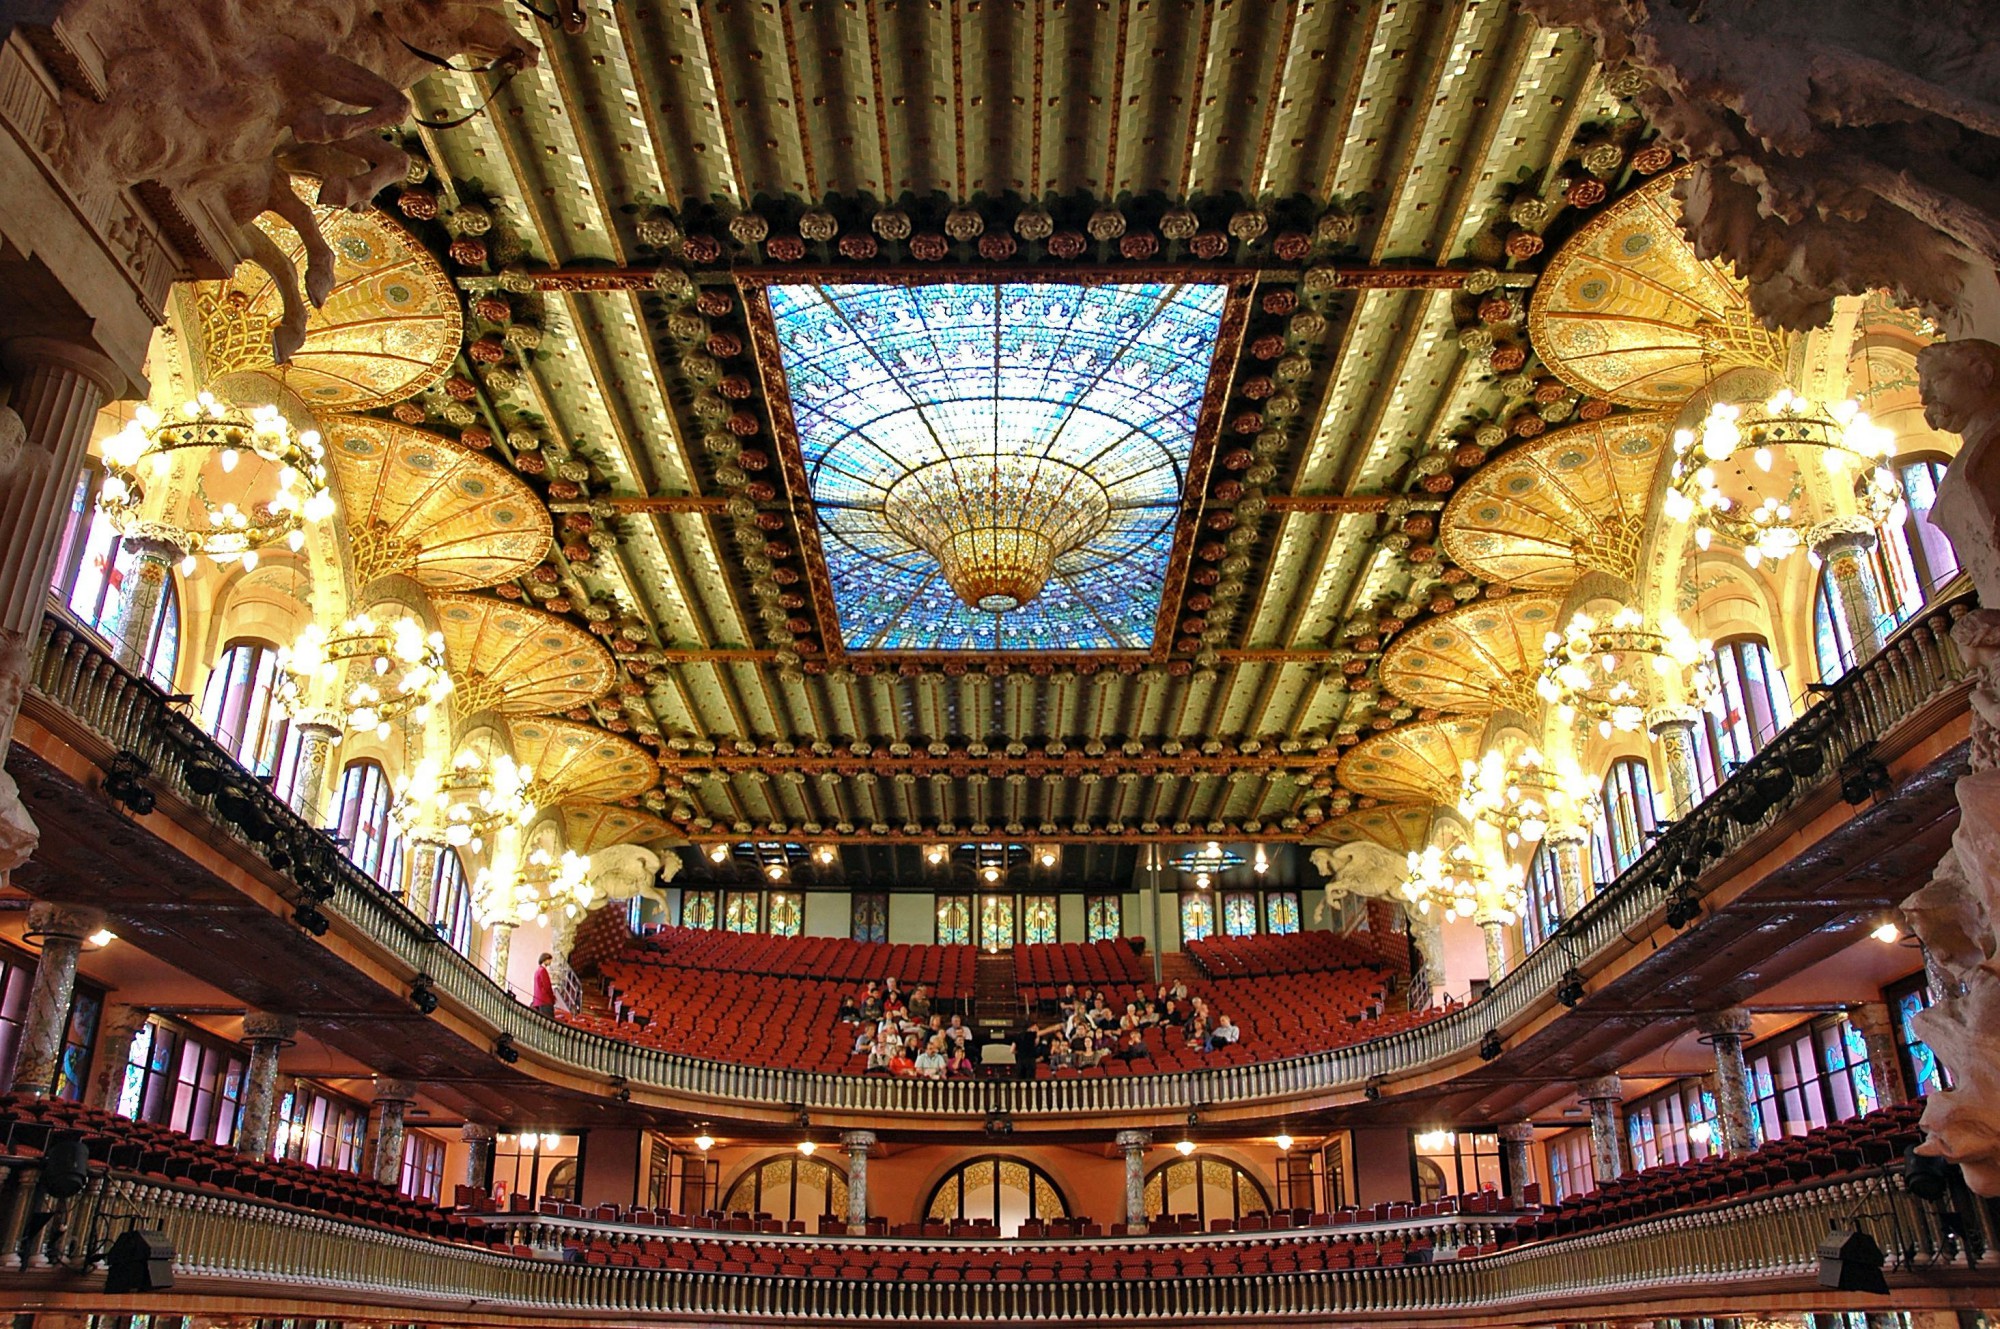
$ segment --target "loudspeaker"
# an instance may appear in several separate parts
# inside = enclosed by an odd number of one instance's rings
[[[1863,1231],[1835,1229],[1817,1247],[1820,1263],[1818,1283],[1822,1288],[1887,1295],[1891,1292],[1883,1272],[1885,1254],[1873,1238]]]
[[[106,1256],[107,1274],[104,1292],[111,1294],[165,1290],[174,1286],[172,1267],[174,1249],[171,1241],[162,1231],[133,1229],[124,1233],[113,1243]]]
[[[64,1130],[53,1133],[44,1149],[39,1188],[55,1200],[73,1198],[84,1189],[89,1177],[89,1154],[80,1132]]]

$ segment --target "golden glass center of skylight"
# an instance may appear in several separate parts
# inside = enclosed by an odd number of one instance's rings
[[[850,649],[1142,649],[1150,645],[1227,291],[1221,284],[1100,285],[959,283],[928,285],[772,286],[768,294],[844,643]]]

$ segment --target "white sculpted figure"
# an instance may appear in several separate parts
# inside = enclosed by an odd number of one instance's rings
[[[1433,916],[1409,908],[1401,893],[1401,883],[1407,875],[1407,858],[1373,841],[1362,840],[1312,851],[1311,864],[1326,875],[1325,908],[1336,909],[1344,896],[1383,900],[1404,906],[1405,922],[1425,970],[1433,984],[1441,980],[1443,969],[1441,928]]]

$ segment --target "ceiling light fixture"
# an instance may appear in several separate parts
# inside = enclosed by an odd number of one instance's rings
[[[717,1141],[705,1130],[695,1137],[693,1143],[698,1151],[705,1153],[712,1149]]]
[[[799,1153],[807,1158],[814,1155],[817,1149],[817,1145],[811,1138],[800,1140],[796,1146]]]
[[[1087,470],[1045,454],[1037,440],[1024,436],[1011,442],[1002,439],[997,450],[948,457],[908,471],[889,487],[883,500],[883,517],[891,531],[930,554],[941,567],[946,582],[967,606],[993,614],[1016,610],[1038,597],[1059,560],[1092,541],[1112,516],[1109,493]]]
[[[1176,1143],[1175,1148],[1183,1157],[1191,1156],[1196,1150],[1196,1144],[1190,1138],[1184,1138]]]
[[[443,634],[427,631],[414,615],[398,612],[379,621],[363,612],[332,629],[310,622],[290,645],[279,649],[277,699],[294,718],[329,713],[338,729],[388,738],[392,721],[406,714],[419,725],[429,719],[433,708],[448,699],[455,685],[447,669]]]
[[[1273,1141],[1280,1152],[1289,1152],[1294,1142],[1293,1138],[1287,1133],[1280,1132]]]

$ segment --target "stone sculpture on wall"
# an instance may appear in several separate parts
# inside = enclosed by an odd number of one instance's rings
[[[67,88],[43,146],[80,194],[88,197],[142,184],[163,188],[228,225],[239,250],[270,271],[289,298],[272,349],[281,363],[304,341],[306,311],[293,265],[252,222],[265,211],[275,212],[300,233],[306,249],[305,293],[317,306],[333,282],[333,253],[292,184],[294,175],[316,179],[321,204],[358,209],[409,170],[408,156],[382,133],[404,122],[412,112],[406,90],[450,60],[494,79],[535,65],[539,52],[512,27],[504,0],[408,0],[385,6],[366,0],[289,0],[285,4],[251,5],[224,0],[70,0],[60,18],[77,43],[102,52],[103,97]]]
[[[2000,190],[1993,183],[2000,158],[2000,7],[1981,0],[1946,0],[1920,7],[1879,5],[1866,0],[1717,0],[1687,8],[1646,0],[1526,0],[1538,21],[1585,31],[1607,65],[1644,84],[1632,100],[1665,142],[1696,164],[1681,190],[1684,226],[1701,257],[1727,259],[1749,283],[1753,307],[1769,324],[1802,330],[1827,321],[1834,296],[1885,289],[1962,340],[1931,347],[1918,357],[1928,422],[1965,440],[1940,489],[1934,513],[1987,606],[2000,606],[2000,349],[2000,336]],[[1914,1022],[1957,1081],[1926,1101],[1924,1151],[1958,1162],[1975,1191],[2000,1195],[2000,835],[2000,612],[1986,607],[1961,620],[1952,635],[1977,671],[1972,701],[1971,773],[1960,781],[1961,828],[1930,882],[1905,902],[1905,914],[1925,947],[1938,1003]]]
[[[1314,850],[1310,856],[1313,866],[1328,877],[1324,887],[1326,909],[1336,909],[1344,896],[1382,900],[1403,906],[1409,935],[1433,984],[1443,980],[1442,928],[1433,915],[1419,913],[1408,908],[1400,887],[1407,873],[1406,857],[1372,841],[1362,840]]]

